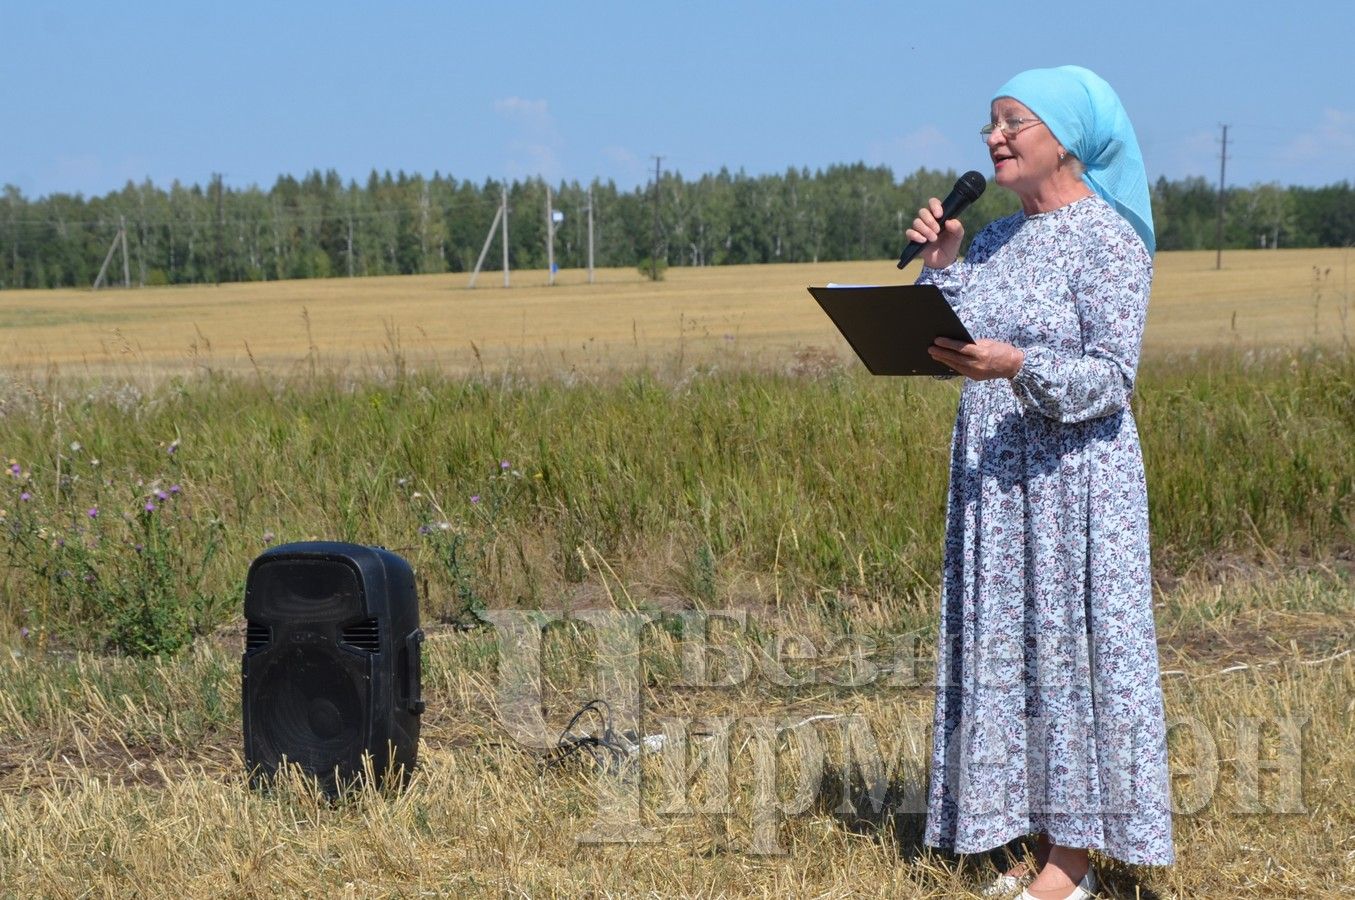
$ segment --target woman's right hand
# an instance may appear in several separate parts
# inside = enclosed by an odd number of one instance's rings
[[[941,201],[933,196],[927,206],[920,209],[910,228],[905,233],[909,240],[926,243],[919,256],[927,267],[938,269],[946,268],[954,262],[957,257],[964,233],[963,224],[957,219],[948,219],[943,226],[938,226],[938,221],[944,212]]]

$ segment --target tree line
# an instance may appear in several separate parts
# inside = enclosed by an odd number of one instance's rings
[[[0,289],[90,286],[121,229],[125,229],[129,277],[134,284],[151,285],[470,271],[474,267],[505,189],[508,197],[510,265],[517,270],[546,267],[546,182],[540,179],[475,183],[441,175],[373,173],[362,183],[317,170],[301,178],[281,175],[270,188],[231,188],[215,176],[205,185],[133,183],[99,198],[60,193],[30,200],[11,184],[0,190]],[[562,269],[587,266],[587,207],[592,204],[596,266],[637,266],[655,254],[669,265],[708,265],[888,258],[901,252],[914,211],[930,196],[944,197],[955,181],[955,172],[921,169],[897,181],[889,167],[861,163],[757,176],[725,170],[687,180],[678,172],[664,173],[657,182],[623,192],[612,182],[551,184],[552,207],[565,215],[556,230],[555,261]],[[1347,181],[1324,187],[1289,187],[1267,184],[1225,191],[1225,248],[1341,246],[1355,242],[1355,191]],[[1154,216],[1160,250],[1214,248],[1219,208],[1218,191],[1201,177],[1160,181],[1153,186]],[[971,236],[982,223],[1017,210],[1017,200],[1007,191],[988,190],[966,216]],[[501,259],[497,233],[485,265],[496,269]],[[118,283],[123,275],[120,253],[108,277]]]

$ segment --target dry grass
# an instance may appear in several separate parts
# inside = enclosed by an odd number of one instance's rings
[[[99,292],[69,290],[0,292],[0,358],[9,369],[41,371],[54,364],[64,373],[150,378],[179,370],[284,370],[311,362],[361,368],[400,356],[413,365],[435,365],[450,373],[511,366],[534,372],[628,368],[638,364],[779,362],[803,347],[823,347],[845,356],[847,348],[804,289],[809,284],[892,281],[900,276],[889,261],[670,269],[664,282],[650,284],[632,270],[601,270],[593,286],[577,271],[560,273],[556,287],[547,287],[544,272],[515,272],[512,289],[502,289],[499,273],[487,273],[473,292],[465,289],[469,276],[453,275],[317,280]],[[1230,251],[1220,272],[1211,253],[1185,252],[1159,254],[1146,343],[1147,352],[1186,352],[1218,345],[1271,345],[1314,341],[1347,346],[1355,335],[1348,270],[1350,250]]]
[[[434,631],[426,663],[429,700],[420,770],[399,796],[370,791],[335,806],[296,780],[266,794],[247,790],[241,775],[235,635],[202,644],[174,664],[92,658],[0,661],[0,803],[0,863],[7,868],[0,894],[19,896],[410,896],[857,896],[941,898],[971,896],[988,872],[988,860],[933,854],[920,846],[916,799],[929,746],[930,672],[924,657],[915,685],[835,687],[822,676],[845,665],[834,653],[796,671],[821,673],[790,689],[753,677],[736,687],[694,691],[672,683],[681,645],[660,628],[646,634],[645,716],[733,718],[724,787],[703,770],[684,792],[657,754],[644,763],[645,825],[655,830],[655,842],[591,845],[576,841],[595,816],[608,777],[580,763],[539,773],[537,755],[508,740],[496,717],[493,638],[483,632]],[[1286,611],[1305,608],[1347,639],[1355,630],[1348,582],[1320,574],[1267,581],[1248,579],[1181,585],[1164,599],[1162,635],[1169,718],[1198,722],[1206,743],[1182,726],[1173,732],[1172,761],[1178,803],[1192,808],[1174,823],[1181,865],[1165,870],[1132,870],[1103,860],[1108,897],[1328,897],[1355,889],[1355,803],[1347,787],[1355,777],[1355,657],[1328,654],[1329,646],[1288,642]],[[759,716],[801,718],[813,715],[860,715],[882,747],[885,812],[871,812],[868,775],[843,768],[840,729],[831,721],[816,727],[827,755],[823,784],[770,831],[783,854],[754,854],[752,722]],[[1259,757],[1264,765],[1282,742],[1275,723],[1286,716],[1304,719],[1301,811],[1282,812],[1288,775],[1262,770],[1258,808],[1247,807],[1240,724],[1249,717],[1261,723]],[[575,637],[565,630],[543,693],[550,722],[559,727],[589,690]],[[1245,669],[1196,643],[1210,632],[1250,619],[1266,622],[1272,644],[1246,656],[1260,667]],[[837,631],[821,614],[803,606],[792,616],[758,619],[765,633],[794,629],[824,650]],[[790,802],[805,758],[792,747],[778,752],[779,798]],[[665,812],[676,793],[698,806],[726,792],[729,812]],[[882,599],[855,617],[864,630],[896,616]],[[860,815],[841,811],[844,784]]]

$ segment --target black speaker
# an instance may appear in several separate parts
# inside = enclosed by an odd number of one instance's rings
[[[246,645],[242,663],[242,704],[246,764],[255,785],[268,781],[285,761],[316,777],[330,795],[363,777],[366,754],[379,783],[394,775],[406,779],[415,766],[423,701],[421,697],[421,632],[413,572],[407,561],[386,549],[334,542],[305,542],[275,546],[256,558],[249,569],[245,588]]]

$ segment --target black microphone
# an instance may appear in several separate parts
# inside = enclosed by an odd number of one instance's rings
[[[971,170],[959,178],[952,190],[942,203],[943,209],[937,225],[943,226],[948,219],[958,216],[980,197],[986,187],[986,180],[981,173]],[[900,257],[897,268],[902,269],[917,256],[927,244],[911,240]]]

